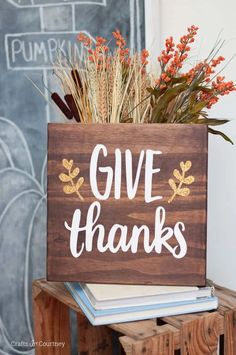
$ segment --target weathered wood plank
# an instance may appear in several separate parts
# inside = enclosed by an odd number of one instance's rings
[[[146,338],[157,334],[157,329],[156,320],[145,320],[143,321],[130,322],[122,323],[111,324],[110,327],[114,330],[129,337],[133,338],[137,340]]]
[[[71,349],[70,336],[69,311],[68,307],[49,294],[39,289],[34,283],[33,288],[33,312],[34,324],[35,350],[37,355],[59,355],[70,354]]]
[[[122,344],[122,348],[123,348],[126,355],[132,355],[132,351],[133,351],[132,347],[133,345],[134,339],[131,338],[127,336],[121,336],[119,339],[121,346]]]
[[[198,318],[196,314],[194,313],[192,314],[184,314],[173,316],[162,317],[161,319],[165,322],[172,325],[173,326],[179,329],[181,328],[183,322],[193,321],[197,319]]]
[[[174,355],[174,336],[173,332],[168,332],[170,333],[163,333],[162,335],[158,335],[157,338],[157,346],[156,350],[161,354],[159,355]]]
[[[124,337],[120,337],[120,340],[124,338],[124,345],[122,342],[123,348],[130,348],[130,338],[134,342],[138,342],[139,345],[136,345],[140,348],[142,341],[153,338],[168,334],[171,334],[171,338],[173,343],[173,349],[180,349],[180,331],[171,325],[165,324],[161,326],[157,326],[155,321],[141,321],[139,322],[135,322],[119,324],[113,324],[109,326],[120,333],[125,335]],[[127,353],[129,351],[126,349]],[[159,341],[162,342],[162,340]],[[172,338],[173,335],[173,340]]]
[[[92,326],[87,319],[83,314],[77,314],[78,336],[78,342],[79,354],[84,355],[112,355],[112,330],[105,326]]]
[[[181,355],[217,355],[217,351],[220,332],[219,329],[219,316],[217,312],[203,316],[191,321],[183,322],[181,326],[180,339],[181,337]]]
[[[143,340],[135,341],[134,339],[127,337],[120,337],[120,341],[127,355],[140,355],[138,354],[152,355],[156,354],[161,355],[174,355],[174,337],[172,332],[165,332],[165,333],[148,338],[147,338]]]
[[[70,308],[80,313],[82,312],[80,308],[73,298],[70,294],[65,287],[63,283],[57,282],[49,282],[43,279],[39,279],[41,280],[34,280],[33,285],[37,287],[34,289],[38,289],[43,291],[47,293]]]
[[[224,354],[229,355],[235,355],[236,353],[236,310],[228,310],[230,311],[226,311],[224,315]]]

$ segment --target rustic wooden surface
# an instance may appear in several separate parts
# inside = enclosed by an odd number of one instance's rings
[[[79,353],[84,354],[89,354],[108,355],[112,354],[112,333],[111,329],[105,326],[93,327],[89,322],[81,313],[77,314],[78,334]]]
[[[57,355],[70,354],[71,348],[70,337],[69,314],[69,309],[66,304],[61,302],[57,299],[53,297],[47,292],[43,291],[35,285],[33,287],[33,308],[34,320],[35,350],[37,355],[45,355],[43,354]],[[49,344],[55,342],[57,343],[62,342],[64,343],[64,347],[55,346]]]
[[[219,299],[219,307],[216,311],[165,317],[158,319],[154,319],[128,323],[112,324],[108,326],[95,327],[91,326],[69,293],[61,283],[53,282],[48,282],[44,280],[36,280],[33,285],[35,337],[35,341],[64,341],[68,344],[62,353],[60,349],[36,347],[36,354],[43,355],[59,354],[70,355],[70,349],[68,313],[69,308],[76,310],[78,317],[78,346],[81,355],[112,354],[111,330],[117,332],[121,344],[124,350],[126,355],[174,355],[174,351],[180,350],[180,355],[213,355],[217,354],[217,346],[221,335],[220,348],[220,355],[236,355],[236,331],[235,327],[236,311],[236,293],[230,290],[216,286],[216,294]]]
[[[49,124],[48,163],[48,239],[47,272],[48,281],[78,281],[111,283],[201,285],[205,284],[206,229],[207,181],[207,128],[203,125],[134,125],[130,124],[108,125],[81,125]],[[183,221],[186,229],[184,233],[188,248],[186,256],[181,259],[176,259],[164,246],[160,255],[153,251],[148,254],[143,251],[143,237],[140,237],[138,250],[136,254],[121,251],[115,254],[108,251],[101,253],[96,249],[96,237],[93,252],[84,251],[79,258],[72,257],[69,247],[69,233],[63,225],[66,220],[70,226],[74,210],[80,208],[82,212],[82,224],[84,226],[88,207],[95,199],[91,191],[89,181],[89,170],[90,154],[97,143],[106,145],[110,153],[108,157],[100,159],[100,163],[114,167],[114,154],[110,154],[118,147],[123,151],[128,148],[132,151],[135,165],[142,149],[162,150],[162,154],[154,157],[154,165],[160,168],[161,172],[153,176],[153,195],[162,195],[163,199],[148,204],[144,203],[144,168],[142,168],[140,182],[137,194],[133,200],[129,200],[126,195],[125,178],[125,171],[122,169],[122,184],[121,199],[117,200],[112,197],[105,201],[101,201],[102,210],[99,222],[105,226],[106,235],[114,223],[126,224],[130,235],[134,224],[138,225],[147,224],[151,232],[151,242],[154,237],[154,217],[157,206],[163,206],[166,210],[166,217],[165,226],[173,227],[177,221]],[[191,160],[192,164],[189,174],[195,176],[195,182],[188,186],[192,192],[186,197],[177,196],[171,204],[167,202],[172,193],[168,180],[173,177],[173,170],[179,167],[180,162]],[[58,177],[60,173],[66,172],[62,165],[62,158],[74,160],[74,166],[80,168],[80,176],[84,177],[85,181],[80,191],[84,198],[82,203],[76,194],[65,195],[63,191],[63,184]],[[104,191],[104,174],[100,174],[99,187]],[[173,248],[178,244],[173,236],[170,243]],[[83,241],[83,235],[79,243],[78,249]],[[114,188],[112,192],[114,197]]]
[[[191,320],[192,321],[183,322],[181,329],[180,335],[181,339],[181,352],[183,355],[194,354],[208,354],[217,355],[217,351],[219,336],[220,335],[219,328],[219,323],[218,319],[219,315],[215,312],[214,313]]]

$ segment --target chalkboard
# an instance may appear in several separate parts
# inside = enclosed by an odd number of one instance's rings
[[[45,276],[46,224],[46,183],[45,179],[46,159],[47,123],[64,120],[47,102],[53,87],[52,64],[59,50],[67,56],[80,50],[75,42],[76,34],[80,31],[84,31],[93,37],[97,35],[109,38],[113,30],[119,29],[126,38],[131,49],[141,49],[144,45],[144,0],[136,0],[2,0],[0,6],[1,45],[0,50],[0,90],[1,94],[0,105],[0,234],[0,282],[1,286],[0,301],[0,352],[7,354],[24,353],[28,350],[28,354],[33,353],[33,337],[31,307],[31,279]],[[40,95],[26,76],[30,77],[44,94]]]

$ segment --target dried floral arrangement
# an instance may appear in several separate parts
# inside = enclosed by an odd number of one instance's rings
[[[156,75],[151,74],[147,69],[149,53],[145,49],[140,53],[131,53],[126,46],[126,41],[118,30],[112,33],[115,47],[112,51],[106,38],[97,37],[95,42],[89,37],[83,33],[79,33],[77,39],[83,45],[83,58],[72,63],[67,59],[65,64],[65,58],[58,58],[54,72],[60,83],[64,94],[64,100],[56,93],[52,93],[51,98],[67,119],[74,119],[78,122],[85,123],[177,123],[204,124],[212,126],[225,124],[229,120],[208,118],[208,109],[218,102],[221,96],[227,95],[236,90],[235,84],[231,81],[225,81],[225,77],[220,75],[224,67],[220,70],[217,69],[226,59],[218,54],[223,42],[219,39],[206,59],[197,63],[187,72],[183,72],[183,67],[189,57],[191,47],[197,35],[198,27],[192,26],[187,29],[187,33],[181,37],[179,43],[175,44],[172,36],[165,40],[165,47],[158,58],[160,66],[160,73]],[[226,135],[219,131],[209,127],[209,133],[218,134],[228,141],[232,142]]]

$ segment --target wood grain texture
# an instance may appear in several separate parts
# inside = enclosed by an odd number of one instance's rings
[[[33,281],[33,290],[35,295],[36,290],[45,292],[65,305],[73,310],[78,313],[82,313],[82,311],[74,299],[65,287],[63,283],[59,282],[49,282],[43,279],[41,279]]]
[[[112,353],[111,348],[111,337],[110,328],[118,333],[120,342],[126,354],[130,355],[146,353],[147,354],[171,354],[172,350],[182,350],[181,355],[191,355],[216,354],[217,344],[221,334],[224,342],[220,342],[220,354],[229,355],[235,355],[235,337],[236,292],[216,286],[216,293],[219,298],[219,308],[213,312],[204,312],[174,316],[160,318],[158,324],[156,319],[152,319],[143,321],[114,324],[108,326],[92,327],[85,318],[80,309],[62,283],[54,282],[48,282],[44,280],[38,280],[33,283],[35,339],[35,340],[52,341],[52,339],[68,339],[69,335],[68,308],[75,310],[78,315],[78,338],[80,354],[96,354],[95,349],[98,353],[107,354]],[[47,352],[47,349],[37,347],[37,354],[54,354],[54,352]],[[56,352],[55,354],[70,354],[69,349],[66,349],[64,353]],[[60,323],[60,329],[57,328]],[[51,347],[50,350],[55,351]]]
[[[229,310],[231,311],[226,311],[224,315],[224,354],[231,355],[232,355],[236,354],[236,311],[234,310]]]
[[[74,281],[135,284],[205,285],[206,258],[206,222],[207,190],[207,127],[200,125],[172,125],[160,124],[144,125],[124,124],[114,125],[50,124],[48,138],[48,228],[47,251],[47,279],[53,281]],[[99,159],[100,166],[110,166],[114,168],[114,152],[116,148],[120,148],[122,152],[122,167],[125,165],[124,156],[125,149],[130,149],[133,156],[133,171],[136,169],[140,151],[149,149],[160,150],[163,154],[154,157],[154,167],[160,168],[160,172],[153,175],[152,196],[161,195],[163,199],[149,203],[144,203],[145,168],[142,166],[139,185],[135,198],[131,200],[127,198],[125,170],[122,169],[121,182],[121,196],[118,200],[114,198],[114,186],[109,200],[101,201],[101,214],[98,222],[105,226],[105,243],[110,229],[116,223],[128,226],[128,241],[131,236],[134,223],[138,226],[147,225],[150,231],[150,244],[154,240],[155,232],[155,211],[158,206],[164,207],[166,211],[166,218],[164,226],[173,228],[179,220],[185,224],[185,235],[188,250],[186,256],[181,259],[175,258],[164,245],[160,253],[154,250],[149,253],[145,252],[143,246],[143,235],[140,236],[137,253],[125,252],[120,251],[115,254],[108,250],[104,253],[98,252],[95,237],[92,251],[84,251],[79,258],[74,258],[70,252],[69,241],[69,232],[64,226],[65,220],[70,226],[74,211],[79,208],[81,212],[81,223],[85,226],[87,213],[90,204],[96,200],[91,191],[89,176],[89,164],[92,151],[97,143],[106,145],[108,152],[108,156]],[[173,175],[173,170],[179,167],[181,161],[186,162],[188,159],[193,163],[189,175],[195,176],[195,181],[190,186],[190,195],[186,197],[176,196],[172,203],[167,203],[172,194],[168,181]],[[63,191],[63,183],[58,179],[59,174],[63,172],[62,159],[74,160],[74,167],[80,167],[80,174],[85,180],[79,191],[85,200],[83,201],[75,194],[66,195]],[[104,191],[106,174],[99,173],[99,190]],[[170,246],[179,248],[174,235],[168,242]],[[79,250],[85,238],[81,233],[78,245]],[[119,240],[119,235],[115,235],[115,246]]]
[[[168,333],[173,333],[175,340],[175,346],[176,348],[179,344],[179,340],[177,337],[179,332],[178,329],[169,324],[165,324],[159,327],[156,323],[156,319],[152,319],[154,320],[150,320],[131,322],[116,324],[112,324],[111,323],[110,328],[135,340],[141,340],[155,336],[157,336]]]
[[[232,355],[236,355],[236,292],[221,286],[217,285],[216,288],[216,294],[219,298],[220,304],[218,311],[224,318],[224,329],[223,334],[224,332],[223,350],[222,354]]]
[[[126,355],[132,355],[132,350],[133,352],[132,348],[134,341],[133,339],[126,336],[122,336],[119,339],[121,346],[122,344],[122,348],[123,348]]]
[[[131,354],[133,355],[137,355],[141,354],[150,355],[154,354],[163,355],[174,355],[174,346],[173,333],[163,333],[163,334],[140,341],[133,342],[132,346],[132,350]],[[129,349],[128,347],[128,351],[130,351]]]
[[[217,355],[218,344],[220,332],[219,329],[219,322],[218,320],[219,314],[215,312],[214,313],[203,316],[197,319],[182,323],[180,335],[181,341],[181,355],[207,355],[211,354],[213,355]]]
[[[120,342],[125,350],[126,354],[155,354],[170,355],[174,354],[174,349],[178,349],[180,345],[179,330],[168,324],[161,326],[157,326],[155,320],[151,321],[130,322],[126,328],[126,324],[115,325],[111,325],[112,329],[120,328],[120,332],[124,334],[130,334],[129,336],[126,335],[119,338]],[[131,333],[133,336],[131,337]]]
[[[35,349],[36,355],[59,355],[70,354],[71,348],[70,336],[69,315],[69,307],[59,301],[46,292],[43,291],[34,284],[33,287],[33,305],[34,327]],[[55,345],[59,343],[64,343],[64,346]]]
[[[84,355],[108,355],[112,354],[112,330],[106,326],[93,327],[89,322],[86,317],[82,314],[77,314],[78,334],[78,342],[79,354]]]

